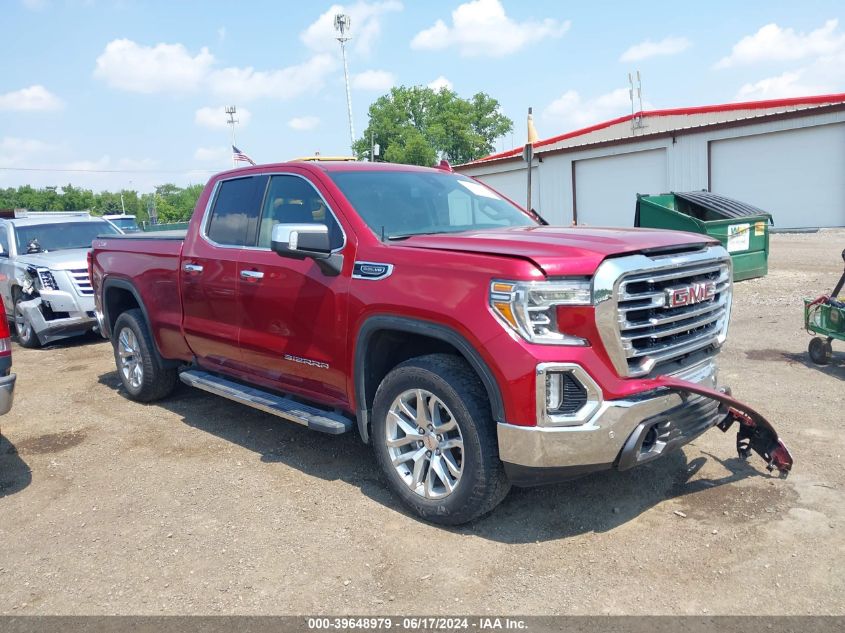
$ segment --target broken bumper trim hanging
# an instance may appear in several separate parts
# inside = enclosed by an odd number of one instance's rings
[[[42,311],[42,300],[40,296],[26,301],[22,301],[19,305],[24,316],[32,327],[41,344],[47,344],[54,341],[84,333],[96,326],[98,320],[93,316],[75,316],[46,320]]]

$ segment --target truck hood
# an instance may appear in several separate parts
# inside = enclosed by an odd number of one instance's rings
[[[535,227],[513,227],[500,229],[444,234],[423,235],[410,237],[397,244],[413,248],[456,251],[523,258],[531,261],[549,276],[573,275],[582,276],[592,275],[603,260],[609,256],[633,253],[641,251],[710,243],[715,241],[699,234],[663,230],[628,228],[556,227],[539,226]]]
[[[30,254],[22,254],[16,257],[16,263],[24,265],[30,265],[47,268],[54,270],[76,270],[87,269],[87,253],[88,249],[84,248],[78,249],[68,249],[49,252]]]

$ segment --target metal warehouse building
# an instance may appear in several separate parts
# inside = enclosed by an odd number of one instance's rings
[[[655,194],[676,191],[707,190],[743,201],[772,213],[776,228],[845,227],[845,94],[639,112],[535,143],[532,167],[532,206],[554,224],[633,226],[636,193]],[[524,206],[527,193],[526,163],[519,148],[456,167],[457,171],[476,177]]]

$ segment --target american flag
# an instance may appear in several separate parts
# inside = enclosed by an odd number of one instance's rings
[[[235,146],[233,144],[232,149],[233,153],[233,157],[235,161],[247,162],[252,165],[256,164],[251,158],[240,150]]]

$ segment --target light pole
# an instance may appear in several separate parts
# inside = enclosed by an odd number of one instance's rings
[[[234,156],[235,138],[235,126],[239,121],[233,117],[236,113],[236,106],[232,105],[232,106],[225,106],[225,112],[228,116],[227,124],[231,126],[232,164],[232,168],[236,167],[235,154]]]
[[[338,34],[337,40],[339,41],[341,48],[344,67],[344,73],[346,90],[350,140],[350,150],[354,152],[353,148],[354,140],[354,132],[352,110],[350,85],[347,60],[345,48],[345,43],[351,38],[348,34],[351,24],[350,17],[345,14],[335,14],[334,27]]]

